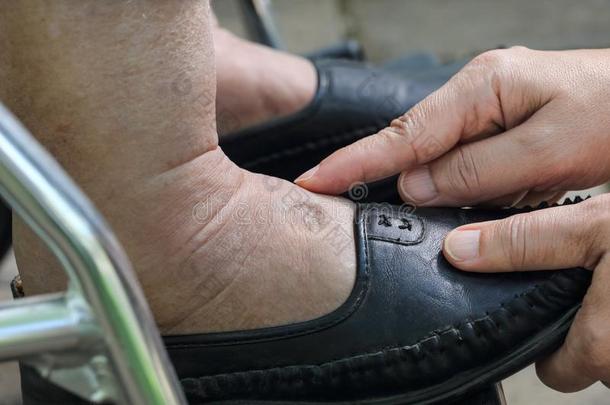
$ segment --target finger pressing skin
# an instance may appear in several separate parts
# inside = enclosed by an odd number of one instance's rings
[[[429,162],[452,148],[458,141],[485,134],[498,133],[503,127],[503,116],[495,87],[491,83],[495,73],[492,69],[479,69],[478,74],[471,74],[467,68],[466,73],[460,72],[445,85],[422,101],[401,117],[393,121],[391,125],[378,133],[362,139],[333,153],[314,168],[305,173],[295,180],[297,184],[312,191],[333,194],[344,192],[355,182],[368,182],[381,179]]]
[[[512,216],[505,219],[466,225],[458,228],[449,233],[445,239],[443,248],[445,256],[453,265],[463,270],[487,272],[560,269],[570,267],[585,267],[591,269],[595,267],[604,252],[604,242],[600,243],[600,239],[608,235],[610,204],[610,195],[603,195],[586,201],[580,204],[551,208]]]
[[[598,381],[610,381],[610,297],[608,293],[610,289],[610,256],[605,256],[594,271],[592,284],[587,294],[562,347],[556,352],[543,361],[537,363],[537,373],[542,382],[553,389],[563,392],[573,392],[581,390]]]

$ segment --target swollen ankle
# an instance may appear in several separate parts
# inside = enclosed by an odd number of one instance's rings
[[[231,199],[209,222],[211,211],[202,206],[199,217],[207,223],[195,239],[198,244],[179,268],[190,270],[189,279],[180,287],[183,295],[191,297],[179,310],[172,312],[171,322],[161,323],[164,333],[179,333],[212,332],[273,326],[312,319],[324,315],[337,307],[349,296],[355,277],[355,258],[353,242],[353,205],[341,199],[311,194],[288,182],[242,171],[243,182]],[[329,247],[329,240],[341,242],[333,245]]]

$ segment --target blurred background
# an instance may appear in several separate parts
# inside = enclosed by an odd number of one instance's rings
[[[435,53],[445,62],[473,55],[485,50],[504,46],[521,45],[541,49],[556,49],[602,47],[610,46],[610,0],[583,0],[579,1],[559,0],[513,0],[507,1],[491,0],[279,0],[271,0],[279,31],[287,50],[297,53],[306,53],[338,42],[344,39],[355,39],[361,43],[369,60],[379,62],[400,57],[413,51],[429,51]],[[240,13],[239,0],[212,0],[213,7],[222,25],[243,37],[247,37]]]
[[[427,64],[442,64],[465,60],[485,50],[515,45],[522,45],[539,49],[556,49],[602,47],[610,47],[610,0],[583,0],[579,1],[557,0],[452,0],[275,0],[271,2],[279,36],[285,49],[294,53],[307,54],[349,39],[356,40],[362,47],[367,60],[378,63],[409,58],[422,68]],[[610,390],[599,384],[579,393],[566,395],[555,392],[543,386],[535,376],[535,371],[531,367],[503,382],[508,405],[552,404],[557,405],[610,405]],[[249,35],[243,22],[240,0],[211,0],[221,25],[245,38]],[[15,364],[0,364],[0,405],[20,405],[18,373]],[[9,281],[17,274],[14,259],[11,253],[0,263],[0,300],[10,299]],[[601,187],[578,193],[584,195],[605,192],[608,188]]]

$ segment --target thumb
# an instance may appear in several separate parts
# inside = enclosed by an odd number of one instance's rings
[[[584,267],[593,269],[603,254],[603,248],[597,243],[600,233],[593,218],[604,217],[607,203],[604,195],[578,204],[557,207],[516,215],[500,220],[465,225],[450,232],[445,239],[443,249],[445,257],[455,266],[463,270],[487,272],[541,270],[548,270],[572,267]]]

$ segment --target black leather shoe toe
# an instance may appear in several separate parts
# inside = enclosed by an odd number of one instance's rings
[[[345,403],[382,404],[443,403],[499,380],[531,363],[560,344],[590,282],[590,272],[580,269],[502,274],[467,273],[456,270],[441,255],[441,242],[448,231],[462,224],[502,217],[509,212],[449,209],[420,209],[415,216],[391,205],[361,205],[355,227],[358,262],[357,280],[350,298],[337,310],[319,319],[286,326],[239,332],[165,337],[166,345],[191,403]]]
[[[220,144],[225,153],[239,166],[248,170],[281,178],[291,181],[336,150],[361,138],[375,133],[383,128],[445,82],[447,78],[447,72],[436,75],[432,71],[416,80],[410,80],[379,68],[375,68],[362,63],[343,60],[314,61],[318,74],[318,89],[312,102],[302,110],[294,114],[239,131],[221,137]],[[395,177],[371,185],[365,199],[358,195],[359,201],[400,202],[395,185]]]
[[[355,227],[358,267],[357,280],[349,299],[336,311],[315,320],[279,327],[237,332],[165,337],[166,346],[191,404],[215,403],[242,404],[270,403],[277,404],[447,404],[466,395],[472,395],[524,367],[559,346],[590,283],[590,271],[579,269],[502,274],[461,273],[446,262],[441,253],[441,242],[448,231],[462,224],[502,217],[512,212],[450,209],[420,209],[415,216],[395,205],[360,205]],[[40,378],[33,369],[21,366],[24,405],[87,403]]]

